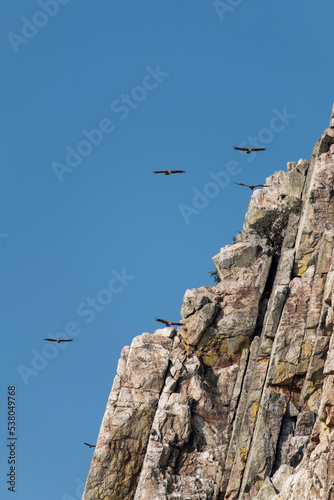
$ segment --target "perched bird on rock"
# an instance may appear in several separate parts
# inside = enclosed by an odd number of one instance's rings
[[[170,327],[172,325],[182,326],[182,324],[180,323],[173,322],[162,319],[156,318],[156,321],[163,323],[167,326]]]
[[[267,149],[265,148],[248,148],[234,147],[235,150],[244,151],[246,151],[248,155],[249,154],[253,151],[255,152],[259,151],[263,151]]]

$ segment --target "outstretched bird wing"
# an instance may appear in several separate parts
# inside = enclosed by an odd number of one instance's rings
[[[162,174],[169,174],[167,175],[171,174],[180,173],[185,173],[185,171],[181,170],[164,170],[162,171],[154,171],[153,173],[157,174],[161,173]]]
[[[241,186],[244,186],[250,188],[252,190],[253,190],[258,187],[270,187],[270,185],[249,185],[241,183],[237,183],[235,182],[233,183]]]
[[[157,318],[156,317],[156,321],[162,322],[163,323],[167,325],[168,326],[175,325],[180,326],[184,326],[181,323],[173,322]]]
[[[163,319],[156,318],[156,321],[163,323],[167,325],[169,324],[169,322]]]
[[[263,151],[267,149],[265,148],[246,148],[238,147],[234,147],[235,150],[246,151],[248,153],[250,153],[252,151]]]
[[[58,343],[61,342],[69,342],[73,340],[74,339],[51,339],[47,338],[43,340],[58,342]]]
[[[94,445],[84,442],[84,444],[91,448],[94,447],[96,447],[96,445]]]

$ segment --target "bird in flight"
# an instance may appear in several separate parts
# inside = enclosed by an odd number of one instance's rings
[[[74,339],[53,339],[47,338],[43,340],[56,342],[58,343],[65,342],[69,342],[73,340]]]
[[[270,185],[249,185],[241,183],[237,183],[235,182],[233,183],[241,186],[244,186],[250,188],[252,190],[254,190],[255,188],[264,187],[262,188],[266,187],[270,187]]]
[[[84,444],[91,448],[95,448],[97,446],[95,445],[94,445],[84,442]]]
[[[162,319],[156,318],[156,321],[163,323],[167,326],[168,326],[168,327],[172,325],[183,326],[181,323],[173,322]]]
[[[253,151],[255,152],[259,151],[263,151],[267,149],[265,148],[246,148],[238,147],[234,147],[235,150],[244,151],[246,151],[248,155],[249,154]]]
[[[185,171],[181,170],[165,170],[161,171],[154,171],[155,174],[159,174],[159,173],[167,175],[179,173],[185,173]]]

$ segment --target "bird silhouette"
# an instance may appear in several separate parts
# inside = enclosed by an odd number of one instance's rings
[[[74,339],[51,339],[47,338],[43,340],[50,341],[59,343],[64,342],[69,342],[73,340]]]
[[[182,324],[181,323],[173,322],[162,319],[156,318],[156,321],[163,323],[167,326],[169,327],[169,326],[173,325],[182,326]]]
[[[95,448],[97,446],[95,445],[94,445],[84,442],[84,444],[91,448]]]
[[[161,174],[159,173],[167,175],[179,173],[185,173],[185,171],[181,170],[164,170],[162,171],[154,171],[155,174]]]
[[[249,154],[253,151],[255,152],[259,151],[263,151],[267,149],[265,148],[246,148],[238,147],[234,147],[235,150],[244,151],[246,151],[248,155]]]
[[[241,183],[237,183],[235,182],[233,183],[241,186],[244,186],[250,188],[252,190],[256,189],[254,188],[265,187],[270,187],[270,185],[249,185]]]

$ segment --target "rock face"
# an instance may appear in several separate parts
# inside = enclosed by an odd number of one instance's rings
[[[236,238],[236,243],[225,247],[213,258],[220,281],[216,286],[187,290],[181,310],[183,327],[158,329],[153,335],[145,333],[135,338],[130,347],[124,347],[105,413],[83,496],[84,500],[177,499],[181,500],[230,499],[289,500],[334,498],[334,143],[334,106],[329,125],[316,144],[310,162],[304,160],[288,163],[287,172],[277,172],[268,179],[268,187],[253,192],[242,232]]]

